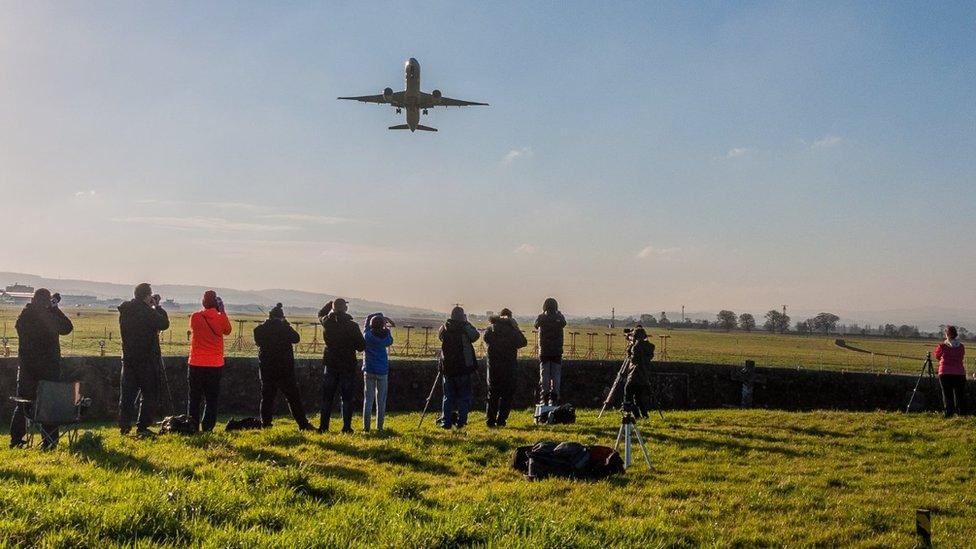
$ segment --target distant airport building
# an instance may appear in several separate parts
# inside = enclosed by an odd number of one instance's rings
[[[14,283],[16,284],[6,286],[0,293],[0,303],[7,304],[22,305],[31,301],[35,290],[33,287]]]

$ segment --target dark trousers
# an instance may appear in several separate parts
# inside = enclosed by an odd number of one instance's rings
[[[486,416],[486,423],[491,426],[497,425],[505,427],[511,408],[513,395],[515,388],[515,371],[510,368],[489,368],[488,375],[488,382]]]
[[[634,413],[636,417],[643,418],[649,417],[648,411],[650,408],[651,387],[645,383],[636,382],[628,379],[625,385],[624,394],[624,401],[632,403],[635,407]]]
[[[332,412],[335,394],[338,390],[341,401],[341,411],[343,423],[343,430],[352,430],[353,401],[356,391],[356,382],[360,373],[354,368],[348,370],[326,367],[324,375],[322,389],[322,398],[319,430],[328,431],[330,418]]]
[[[17,389],[17,397],[25,399],[36,400],[38,382],[43,379],[54,381],[58,381],[60,377],[59,372],[52,371],[45,375],[39,376],[22,368],[18,368]],[[27,432],[27,417],[32,416],[32,405],[18,404],[14,410],[10,425],[11,445],[22,443]],[[42,438],[42,446],[53,448],[58,442],[59,434],[58,425],[41,425],[40,430]]]
[[[444,429],[449,429],[453,426],[462,427],[466,425],[472,399],[472,374],[456,376],[443,376],[443,394],[441,424]]]
[[[262,388],[262,397],[260,407],[261,422],[266,426],[271,426],[275,410],[276,398],[278,390],[284,395],[291,413],[300,427],[307,427],[309,423],[304,410],[300,392],[295,379],[294,368],[292,367],[282,370],[277,370],[269,368],[261,368],[260,373]]]
[[[945,406],[945,417],[951,417],[958,412],[961,415],[965,413],[965,391],[966,379],[965,375],[950,375],[940,375],[939,378],[943,394]]]
[[[129,361],[123,360],[119,408],[120,412],[119,423],[122,428],[131,426],[136,415],[136,406],[139,405],[137,428],[146,429],[154,423],[156,410],[158,405],[160,380],[159,373],[160,363],[158,358],[139,361]]]
[[[187,414],[193,419],[194,423],[204,431],[212,431],[216,423],[217,418],[220,383],[223,367],[202,367],[190,365],[188,369],[188,407]],[[203,406],[202,424],[201,421],[201,405]]]

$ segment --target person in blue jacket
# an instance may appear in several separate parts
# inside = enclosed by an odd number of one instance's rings
[[[371,425],[371,416],[375,401],[376,413],[376,427],[378,431],[383,431],[387,395],[389,366],[388,349],[394,342],[390,328],[396,325],[381,313],[373,313],[366,318],[364,324],[364,330],[365,350],[363,364],[365,395],[364,393],[363,424],[364,431],[369,432]]]

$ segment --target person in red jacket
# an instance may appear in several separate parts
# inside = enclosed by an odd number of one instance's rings
[[[188,362],[188,408],[187,413],[193,420],[196,426],[204,431],[212,431],[216,422],[221,374],[224,363],[224,337],[231,334],[231,323],[225,311],[223,302],[213,290],[208,290],[203,297],[202,303],[204,308],[192,314],[190,320],[191,338]],[[204,405],[201,425],[201,404]]]
[[[939,362],[939,368],[938,373],[944,397],[946,418],[952,417],[955,413],[964,414],[965,398],[966,372],[963,364],[965,353],[965,348],[958,338],[957,328],[950,325],[945,327],[945,341],[936,346],[934,353]]]

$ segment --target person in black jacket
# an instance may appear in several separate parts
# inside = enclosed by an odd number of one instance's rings
[[[633,404],[635,408],[635,415],[640,418],[647,418],[651,396],[650,369],[655,350],[655,346],[648,340],[646,332],[642,327],[638,326],[631,334],[631,342],[628,347],[627,354],[629,363],[628,373],[624,390],[624,402]]]
[[[518,357],[518,350],[526,346],[527,341],[509,309],[503,308],[498,316],[493,316],[489,318],[490,325],[484,333],[484,340],[487,347],[488,372],[487,379],[488,390],[487,395],[486,422],[489,428],[505,426],[510,412],[517,379]]]
[[[356,394],[356,384],[359,372],[357,354],[365,349],[364,337],[357,324],[347,312],[348,306],[344,299],[337,298],[319,310],[319,320],[323,327],[323,339],[325,346],[323,362],[325,367],[324,372],[321,410],[319,431],[327,433],[336,390],[340,393],[343,424],[342,433],[353,433],[351,424],[353,409],[352,404]]]
[[[451,316],[440,329],[438,335],[441,342],[442,359],[443,391],[442,413],[439,424],[445,429],[449,429],[453,426],[460,428],[465,427],[472,400],[473,375],[477,368],[477,359],[472,345],[480,336],[477,329],[468,322],[464,310],[458,306],[451,311]]]
[[[137,436],[154,436],[149,427],[153,424],[155,412],[159,399],[161,356],[159,333],[169,328],[168,314],[159,304],[159,296],[154,296],[150,284],[143,283],[135,286],[134,299],[119,305],[119,323],[123,349],[119,411],[119,425],[121,434],[126,435],[130,432],[137,402],[140,398],[137,428]]]
[[[543,307],[543,313],[538,316],[534,326],[538,331],[540,370],[539,404],[557,405],[560,390],[561,376],[561,364],[563,348],[563,330],[567,323],[563,315],[559,310],[557,301],[553,298],[546,298]]]
[[[300,430],[313,430],[312,424],[307,419],[295,377],[294,345],[300,343],[300,335],[285,318],[282,305],[279,303],[270,311],[268,320],[254,328],[254,339],[259,349],[260,376],[262,388],[262,397],[260,407],[261,420],[264,427],[271,427],[277,393],[279,389],[285,397],[291,412],[297,423]]]
[[[48,289],[40,288],[35,291],[31,302],[26,305],[16,321],[19,363],[17,385],[17,396],[21,399],[35,400],[39,380],[59,381],[61,376],[61,354],[59,336],[69,334],[73,329],[72,323],[58,307],[61,296],[55,293],[53,297]],[[26,426],[26,418],[31,412],[31,406],[18,404],[14,410],[10,428],[10,447],[20,447],[25,444]],[[56,425],[41,425],[42,449],[52,449],[56,446],[59,434]]]

